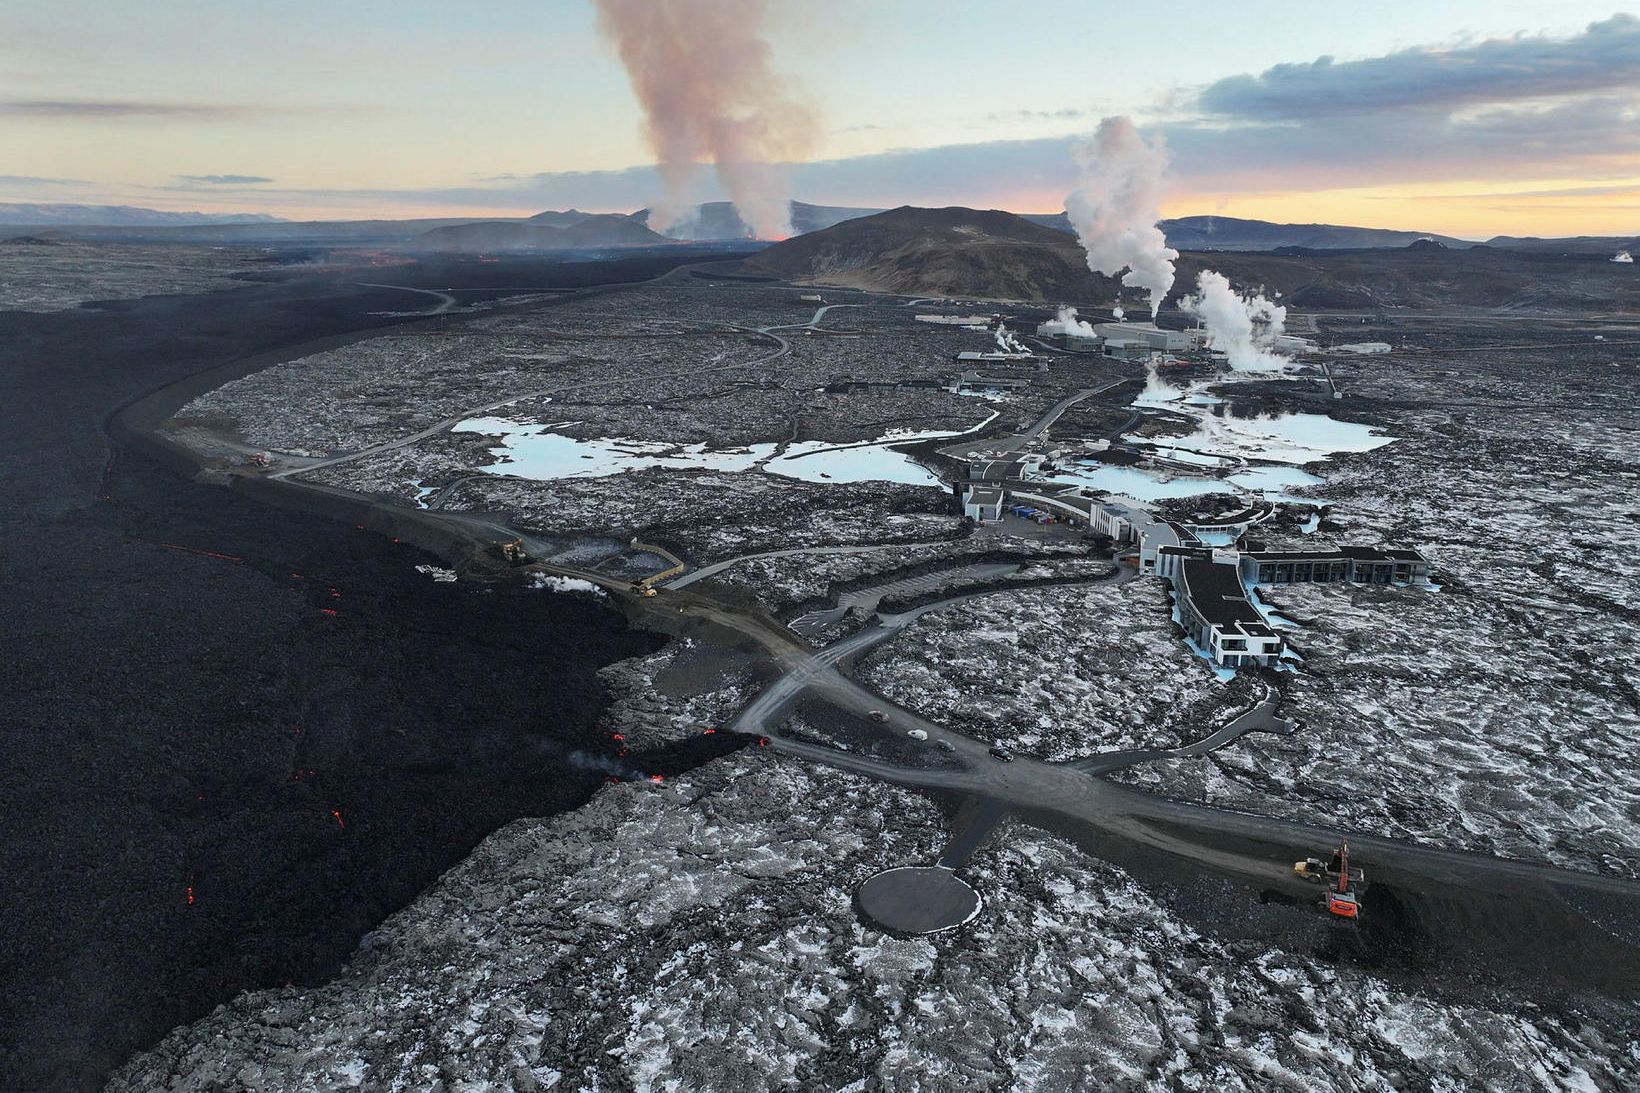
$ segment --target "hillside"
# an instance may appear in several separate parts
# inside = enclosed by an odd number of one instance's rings
[[[979,211],[961,208],[925,209],[908,206],[834,225],[769,247],[746,261],[747,271],[794,280],[917,295],[979,296],[1014,300],[1083,299],[1095,295],[1113,298],[1115,283],[1088,273],[1074,237],[1011,213],[995,210]]]
[[[486,222],[442,226],[421,234],[411,242],[415,248],[445,252],[482,253],[522,251],[541,251],[660,245],[668,242],[667,238],[652,231],[629,216],[614,214],[577,214],[547,213],[523,222]],[[541,217],[556,218],[560,226],[554,226],[553,219],[543,221]]]
[[[1604,253],[1570,254],[1509,250],[1484,246],[1453,247],[1426,240],[1396,249],[1293,249],[1283,252],[1185,252],[1178,264],[1178,278],[1170,301],[1191,290],[1202,268],[1218,269],[1237,285],[1281,294],[1282,302],[1309,309],[1460,306],[1516,310],[1640,311],[1640,280],[1634,265],[1612,264]],[[745,261],[747,271],[799,282],[850,287],[900,294],[1108,304],[1117,298],[1117,283],[1086,271],[1080,247],[1064,233],[1004,211],[904,208],[852,221],[772,246]]]

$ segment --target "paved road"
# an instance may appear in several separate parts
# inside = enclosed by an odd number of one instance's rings
[[[1041,436],[1071,407],[1093,396],[1107,392],[1129,381],[1119,378],[1094,388],[1080,390],[1057,403],[1041,416],[1036,422],[1023,432],[1007,437],[975,443],[953,445],[940,449],[940,454],[959,459],[967,458],[965,453],[978,447],[990,452],[1005,453],[1018,451]]]
[[[1204,755],[1228,744],[1251,732],[1259,731],[1285,735],[1295,732],[1297,727],[1293,722],[1278,716],[1279,698],[1270,693],[1264,700],[1211,734],[1195,742],[1170,749],[1147,749],[1103,753],[1074,761],[1070,765],[1092,774],[1101,774],[1157,759]]]
[[[760,552],[729,558],[698,569],[663,584],[665,588],[678,589],[715,575],[743,562],[769,558],[776,558],[809,555],[844,555],[866,553],[895,549],[913,549],[946,545],[949,541],[928,541],[930,542],[866,544],[849,546],[824,546],[792,548]]]
[[[768,737],[775,750],[883,781],[914,788],[949,791],[991,799],[1020,814],[1055,815],[1074,820],[1106,835],[1277,890],[1307,895],[1312,889],[1292,875],[1290,862],[1328,848],[1347,836],[1363,861],[1371,861],[1375,874],[1406,889],[1443,897],[1456,889],[1502,897],[1578,892],[1640,901],[1640,881],[1421,845],[1412,842],[1158,798],[1090,775],[1091,759],[1079,765],[1045,762],[1022,756],[1007,764],[991,758],[986,744],[929,721],[878,696],[836,670],[838,664],[891,637],[909,618],[959,602],[967,596],[928,606],[850,636],[816,652],[787,643],[769,647],[784,670],[733,722],[734,730]],[[858,715],[879,709],[885,716],[883,732],[901,736],[916,728],[928,733],[931,750],[942,739],[952,745],[941,766],[911,765],[782,736],[778,729],[797,700],[806,694]],[[1269,700],[1207,738],[1176,752],[1198,755],[1249,730],[1274,727]],[[735,626],[734,612],[721,609],[717,620]],[[1136,761],[1129,752],[1120,756],[1124,766]]]
[[[986,743],[942,727],[869,691],[838,669],[843,663],[890,638],[917,617],[986,593],[958,596],[896,616],[816,651],[761,610],[732,605],[683,589],[632,602],[640,620],[648,615],[661,628],[695,620],[722,626],[763,647],[782,672],[741,711],[732,725],[736,730],[769,737],[776,750],[898,785],[970,795],[1020,815],[1069,819],[1127,846],[1196,864],[1276,889],[1311,891],[1291,874],[1290,861],[1327,848],[1347,833],[1359,857],[1401,891],[1428,893],[1450,908],[1482,896],[1495,897],[1487,907],[1506,912],[1525,896],[1589,906],[1595,897],[1640,906],[1640,881],[1456,851],[1161,799],[1089,774],[1104,763],[1141,761],[1131,753],[1091,758],[1079,764],[1046,763],[1023,756],[1006,764],[988,756]],[[930,764],[899,762],[783,737],[778,730],[796,701],[807,695],[854,714],[883,711],[882,732],[902,738],[915,728],[928,734]],[[1201,754],[1255,728],[1271,727],[1272,710],[1264,704],[1197,743],[1157,754]],[[428,519],[457,522],[470,534],[505,541],[516,533],[504,523],[471,514],[426,513]],[[455,424],[457,417],[405,438],[307,466],[333,465],[414,442]],[[1114,382],[1061,400],[1025,437],[1039,435],[1069,406],[1113,386]],[[543,567],[620,591],[626,582],[568,567]],[[1591,945],[1635,928],[1627,918],[1601,922],[1608,934],[1581,934]],[[747,368],[785,355],[790,345],[777,335],[779,349],[754,361],[722,368]],[[481,413],[551,389],[515,395],[466,414]]]

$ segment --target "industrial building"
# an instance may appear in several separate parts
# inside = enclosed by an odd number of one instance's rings
[[[977,371],[966,371],[946,385],[947,390],[957,393],[991,393],[1000,394],[1029,387],[1030,379],[1018,376],[998,376],[984,375]]]
[[[1039,337],[1051,340],[1069,350],[1102,352],[1108,356],[1124,359],[1146,359],[1151,352],[1172,353],[1188,352],[1200,345],[1201,335],[1199,331],[1162,329],[1150,322],[1119,322],[1094,324],[1090,334],[1062,331],[1062,324],[1055,320],[1040,325],[1037,332]]]
[[[1094,327],[1095,334],[1100,338],[1106,355],[1131,359],[1144,359],[1152,351],[1179,353],[1191,350],[1197,343],[1197,336],[1191,331],[1164,330],[1153,323],[1124,323],[1101,323]]]
[[[973,366],[983,363],[1010,362],[1035,362],[1043,359],[1039,355],[1029,352],[1001,351],[973,351],[969,350],[956,353],[954,358],[960,365]]]

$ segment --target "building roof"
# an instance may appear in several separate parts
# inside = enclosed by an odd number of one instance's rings
[[[1426,558],[1416,550],[1395,548],[1384,548],[1361,545],[1348,545],[1337,548],[1312,550],[1243,551],[1240,556],[1260,562],[1349,561],[1370,562],[1427,562]]]
[[[971,463],[969,467],[970,477],[988,481],[997,481],[1022,478],[1024,469],[1028,464],[1026,459],[1022,457],[978,461]]]
[[[1000,488],[992,487],[974,486],[970,485],[965,498],[965,504],[978,505],[996,505],[1001,503],[1003,499],[1003,492]]]
[[[1092,511],[1099,504],[1092,499],[1081,496],[1072,490],[1057,495],[1050,490],[1038,490],[1022,491],[1015,488],[1014,493],[1016,499],[1063,508],[1085,518],[1091,518]]]
[[[1236,566],[1214,562],[1210,558],[1192,557],[1184,560],[1180,567],[1181,589],[1197,614],[1210,624],[1256,636],[1275,636],[1247,597]]]

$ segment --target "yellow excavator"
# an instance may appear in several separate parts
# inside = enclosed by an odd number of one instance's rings
[[[1321,903],[1322,908],[1334,917],[1353,921],[1359,918],[1360,912],[1357,887],[1365,883],[1364,870],[1349,866],[1349,844],[1344,840],[1335,850],[1330,860],[1326,862],[1312,856],[1294,864],[1294,873],[1306,879],[1325,883],[1326,890]]]

